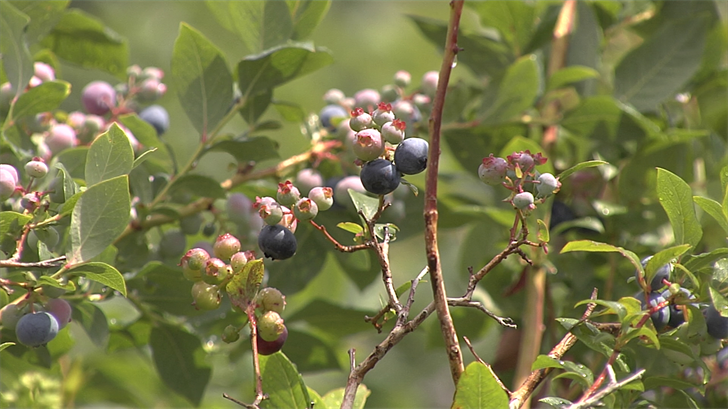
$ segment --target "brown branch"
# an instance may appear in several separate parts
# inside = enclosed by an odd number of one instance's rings
[[[66,256],[60,256],[55,258],[50,259],[36,262],[22,262],[16,261],[12,259],[0,260],[0,268],[52,268],[57,267],[63,264],[66,260]]]
[[[426,177],[424,217],[425,223],[425,249],[432,287],[434,300],[441,329],[445,342],[453,383],[457,383],[464,369],[463,360],[456,331],[448,308],[446,292],[441,267],[437,239],[438,235],[437,230],[438,215],[437,204],[437,187],[439,163],[442,114],[448,85],[454,59],[459,50],[457,43],[459,26],[464,0],[457,0],[450,3],[451,10],[444,50],[444,56],[440,70],[436,96],[433,102],[433,107],[429,120],[430,138]]]
[[[475,308],[483,312],[495,320],[501,325],[505,327],[512,328],[517,328],[517,327],[512,319],[508,317],[501,317],[486,308],[482,303],[465,298],[448,298],[448,304],[451,306],[468,307]]]
[[[533,392],[536,388],[547,376],[554,368],[544,368],[532,372],[524,381],[519,388],[510,394],[510,409],[516,409],[520,408]],[[577,337],[569,331],[561,340],[548,354],[548,356],[557,360],[562,358],[565,354],[577,341]],[[591,314],[596,307],[596,303],[589,303],[584,313],[581,318],[581,321],[586,320]],[[595,288],[592,293],[590,298],[593,300],[597,298],[597,289]]]
[[[345,253],[351,253],[356,251],[363,250],[367,249],[371,247],[367,244],[349,245],[343,245],[330,235],[327,230],[325,226],[317,224],[312,220],[310,220],[311,225],[323,233],[327,239],[331,242],[338,251]]]

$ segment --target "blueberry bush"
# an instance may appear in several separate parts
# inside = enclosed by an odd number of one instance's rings
[[[222,407],[275,408],[451,407],[455,408],[728,407],[728,8],[723,1],[626,1],[362,3],[301,0],[258,2],[89,2],[0,0],[0,124],[0,402],[3,407]]]

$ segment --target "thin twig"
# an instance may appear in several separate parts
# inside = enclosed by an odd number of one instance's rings
[[[331,241],[336,249],[337,250],[344,253],[351,253],[356,251],[363,250],[370,248],[370,246],[366,244],[351,245],[347,246],[340,243],[334,238],[329,234],[325,226],[317,224],[312,220],[308,221],[317,229],[322,232],[329,241]]]
[[[511,393],[509,405],[510,409],[519,409],[530,396],[536,388],[554,368],[544,368],[532,372],[524,381],[518,389]],[[572,332],[568,332],[555,347],[549,352],[548,356],[555,359],[561,359],[564,355],[577,341],[577,337]],[[596,307],[596,303],[589,303],[584,313],[581,318],[581,321],[585,321],[591,314]],[[590,299],[595,300],[598,292],[596,288],[592,292]]]
[[[57,267],[63,264],[66,260],[66,256],[60,256],[55,258],[54,258],[36,262],[21,262],[10,259],[4,260],[0,260],[0,268],[52,268]]]
[[[511,318],[507,317],[502,317],[497,315],[485,307],[481,302],[473,301],[469,299],[463,298],[448,298],[448,304],[451,306],[469,307],[478,309],[495,320],[501,325],[508,328],[517,328],[516,324]]]
[[[641,378],[647,370],[642,369],[627,377],[618,382],[612,365],[607,365],[610,381],[604,388],[595,393],[589,398],[583,401],[575,403],[565,408],[568,409],[584,409],[595,406],[605,397],[615,391],[636,380]]]
[[[443,276],[441,268],[437,237],[438,210],[437,205],[437,194],[442,116],[448,85],[455,57],[460,50],[457,41],[460,21],[464,0],[457,0],[450,3],[451,10],[444,49],[444,55],[439,73],[437,89],[429,121],[430,136],[426,178],[424,219],[425,223],[425,249],[433,292],[433,296],[450,366],[453,383],[457,383],[464,369],[463,360],[456,331],[449,310]]]

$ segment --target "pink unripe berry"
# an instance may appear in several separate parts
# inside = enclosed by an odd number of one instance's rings
[[[379,92],[373,89],[364,89],[355,93],[354,98],[356,107],[367,108],[367,109],[375,107],[381,100]]]
[[[402,70],[395,72],[395,74],[393,80],[396,85],[400,87],[405,88],[411,83],[411,75],[408,71]]]
[[[53,67],[47,64],[40,62],[34,62],[34,73],[35,77],[39,78],[42,82],[51,81],[55,80],[55,73]]]
[[[329,90],[325,93],[323,98],[326,103],[329,104],[337,104],[342,101],[345,97],[345,95],[342,90],[336,89],[334,88]]]
[[[403,120],[396,119],[391,122],[388,122],[383,125],[381,129],[381,134],[384,140],[392,144],[397,144],[403,141],[405,137],[406,124]]]
[[[204,267],[206,262],[210,257],[208,251],[202,248],[196,247],[187,251],[187,253],[183,256],[181,260],[180,265],[185,266],[193,270],[200,270]]]
[[[483,182],[489,185],[497,185],[501,183],[505,180],[508,165],[505,159],[499,157],[495,157],[491,153],[489,157],[484,158],[478,169],[478,176]]]
[[[439,79],[439,73],[436,71],[429,71],[424,74],[422,78],[421,89],[424,94],[433,97],[435,96]]]
[[[315,218],[318,212],[318,207],[316,203],[309,198],[302,198],[297,202],[293,208],[293,211],[296,218],[303,221],[308,220]]]
[[[71,305],[67,301],[63,299],[57,298],[51,298],[46,302],[45,307],[47,312],[55,317],[59,324],[59,329],[63,328],[71,321],[72,309]]]
[[[385,149],[384,143],[380,132],[375,129],[366,129],[356,133],[356,139],[352,147],[354,154],[363,161],[370,161],[379,157],[384,153]]]
[[[6,164],[2,164],[0,167],[0,200],[4,200],[9,198],[15,192],[18,180],[17,172],[13,166]]]
[[[212,285],[216,285],[222,283],[232,272],[232,268],[229,266],[222,260],[218,258],[209,258],[205,263],[205,267],[204,271],[202,275],[202,280],[207,283]]]
[[[229,260],[232,255],[240,251],[241,247],[241,243],[236,237],[229,233],[226,233],[219,236],[216,240],[213,246],[213,252],[215,257],[219,258],[223,260]]]
[[[111,85],[103,81],[94,81],[85,86],[82,92],[82,102],[88,113],[98,115],[103,115],[110,111],[116,104],[116,92]]]
[[[242,251],[234,254],[231,258],[230,265],[234,273],[239,273],[247,263],[249,261],[254,259],[256,257],[252,251]]]
[[[276,200],[271,197],[264,197],[262,198],[258,197],[253,207],[257,208],[260,216],[266,224],[270,225],[274,225],[279,223],[282,218],[284,213],[282,208],[280,204]]]
[[[278,189],[276,198],[278,203],[282,205],[289,206],[295,204],[301,197],[300,191],[294,186],[290,180],[286,180],[285,182],[278,184]]]
[[[351,112],[352,117],[349,121],[349,126],[352,130],[356,131],[360,131],[367,128],[371,127],[373,124],[373,120],[372,116],[367,113],[361,108],[357,108]]]
[[[296,185],[300,187],[300,191],[304,192],[309,191],[314,187],[323,185],[324,181],[322,175],[318,171],[308,168],[306,168],[299,171],[296,176]]]
[[[56,155],[64,150],[75,146],[77,142],[76,134],[73,128],[66,124],[55,124],[50,129],[45,141],[52,153]]]

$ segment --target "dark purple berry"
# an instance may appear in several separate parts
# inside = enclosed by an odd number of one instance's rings
[[[288,229],[280,225],[268,225],[263,227],[258,237],[258,244],[260,249],[266,257],[276,260],[281,260],[290,258],[296,253],[297,247],[297,242],[293,233]]]
[[[261,338],[260,333],[256,334],[256,342],[259,355],[270,355],[276,352],[280,351],[288,336],[288,330],[284,325],[283,331],[277,339],[271,342],[265,340]]]
[[[384,159],[376,159],[366,163],[361,169],[360,177],[362,184],[367,191],[376,195],[385,195],[395,190],[400,185],[400,173],[392,162]]]
[[[44,306],[47,312],[55,317],[59,325],[59,329],[63,328],[71,321],[72,309],[70,304],[66,300],[58,298],[51,298],[46,302],[45,306]]]
[[[54,316],[46,312],[38,312],[25,315],[18,321],[15,329],[18,341],[22,344],[31,347],[36,347],[45,344],[51,340],[57,335],[60,328],[58,321]]]
[[[662,266],[657,270],[650,283],[650,291],[657,291],[665,286],[662,280],[670,280],[670,276],[672,269],[672,265],[669,263]],[[641,260],[641,263],[644,268],[653,256],[648,256]],[[635,276],[638,277],[639,271],[635,271]]]
[[[397,170],[403,174],[408,175],[416,174],[422,172],[427,167],[428,147],[429,147],[428,142],[420,138],[408,138],[398,145],[395,151],[394,160]]]
[[[326,105],[320,112],[319,117],[322,126],[330,132],[334,132],[337,128],[339,123],[350,116],[348,111],[340,105],[336,104]]]
[[[139,112],[138,116],[140,118],[154,127],[158,135],[164,134],[169,127],[170,122],[168,113],[165,108],[159,105],[151,105]]]
[[[708,334],[717,339],[723,339],[728,338],[728,317],[721,316],[719,311],[711,304],[707,309],[705,314],[707,330]]]
[[[670,316],[671,312],[669,307],[666,306],[651,314],[651,319],[656,330],[659,331],[665,327],[670,320]],[[655,307],[661,303],[665,302],[665,300],[660,293],[652,292],[649,295],[649,304],[645,303],[644,298],[644,292],[641,291],[634,297],[639,300],[643,308],[648,309]]]

